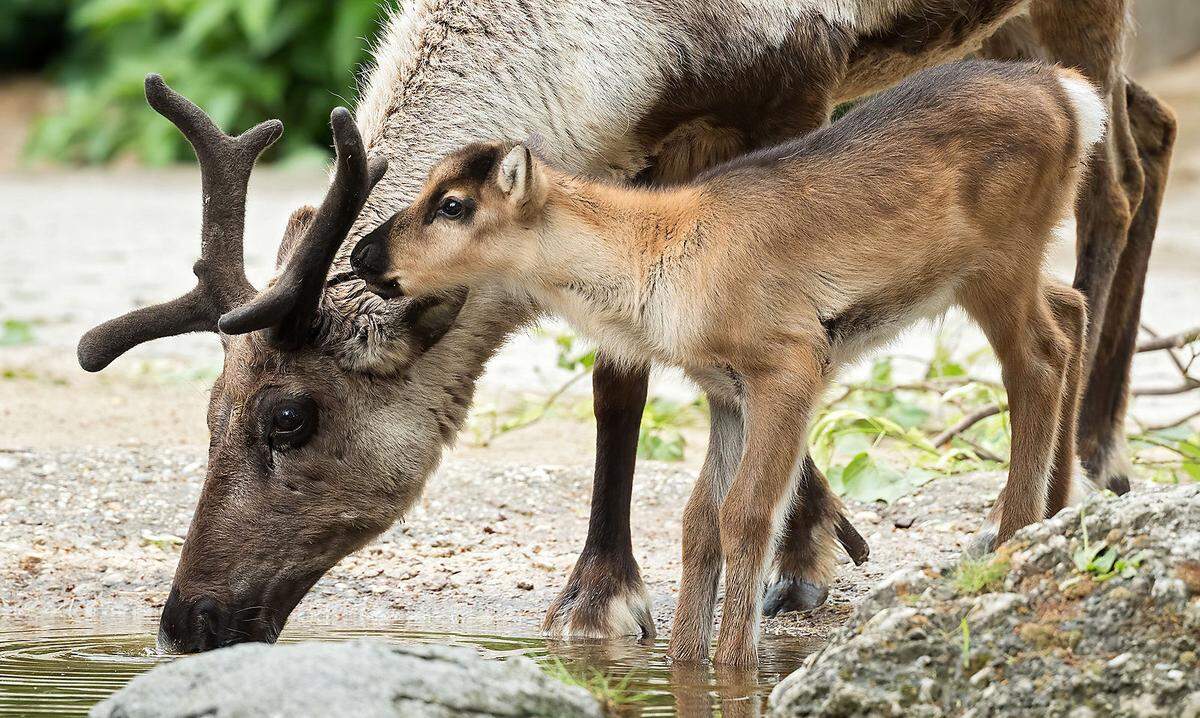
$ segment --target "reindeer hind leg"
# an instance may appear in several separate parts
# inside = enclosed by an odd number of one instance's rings
[[[846,517],[841,503],[829,488],[827,480],[807,455],[800,464],[796,495],[788,514],[776,561],[779,574],[774,583],[767,588],[763,606],[764,616],[771,616],[790,611],[812,610],[825,602],[834,572],[836,547],[840,542],[857,566],[866,561],[869,551],[866,543]]]

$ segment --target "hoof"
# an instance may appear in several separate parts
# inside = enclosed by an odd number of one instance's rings
[[[766,590],[763,606],[763,615],[770,617],[793,611],[807,611],[817,608],[826,602],[829,594],[828,586],[821,585],[804,578],[781,577]]]
[[[562,638],[611,638],[631,636],[646,639],[655,638],[655,628],[650,609],[650,602],[640,578],[634,585],[620,585],[617,580],[589,582],[590,586],[580,586],[574,576],[548,609],[542,625],[542,633],[547,636]]]
[[[996,549],[997,543],[998,529],[993,525],[987,524],[969,541],[963,553],[967,558],[978,559],[991,553]]]
[[[1118,496],[1126,494],[1130,491],[1130,483],[1128,477],[1123,474],[1117,474],[1108,477],[1105,483],[1105,488],[1111,491]]]

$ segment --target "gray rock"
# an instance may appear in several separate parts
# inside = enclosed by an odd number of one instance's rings
[[[91,718],[119,718],[203,716],[217,718],[273,716],[332,716],[429,718],[470,717],[592,717],[602,715],[597,701],[582,688],[567,686],[545,675],[530,659],[516,657],[501,661],[484,659],[468,648],[421,645],[397,645],[366,639],[345,643],[308,642],[289,645],[244,644],[181,659],[155,668],[91,709]]]
[[[1200,716],[1200,486],[1142,488],[1121,498],[1097,495],[1049,520],[1023,530],[986,560],[996,572],[983,588],[956,581],[959,564],[905,569],[878,586],[828,645],[777,686],[770,697],[771,716],[895,716],[940,718],[946,716]],[[1103,551],[1089,567],[1087,557]]]

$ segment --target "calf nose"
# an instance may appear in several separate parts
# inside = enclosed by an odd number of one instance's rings
[[[178,588],[173,588],[163,608],[160,620],[158,643],[161,650],[174,653],[193,653],[207,651],[229,643],[230,613],[211,596],[204,596],[192,601],[181,600]]]
[[[351,265],[356,274],[365,279],[379,276],[385,268],[385,253],[379,242],[365,237],[355,247],[351,254]]]

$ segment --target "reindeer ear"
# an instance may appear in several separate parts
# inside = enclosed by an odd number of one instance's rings
[[[294,211],[290,217],[277,252],[276,269],[285,265],[299,241],[308,229],[316,215],[316,208],[306,204]]]
[[[498,175],[498,187],[508,196],[511,203],[526,210],[541,203],[544,196],[544,188],[545,182],[539,165],[526,145],[518,144],[510,150],[501,163]]]
[[[405,319],[422,352],[426,351],[440,340],[453,324],[466,299],[467,290],[461,290],[451,295],[436,297],[424,297],[411,300],[404,312]]]

